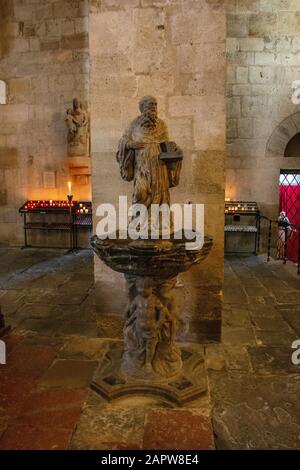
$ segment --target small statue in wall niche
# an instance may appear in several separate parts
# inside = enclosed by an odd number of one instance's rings
[[[67,143],[68,141],[68,156],[89,156],[89,116],[87,112],[84,108],[81,102],[76,98],[74,98],[73,103],[73,109],[69,108],[66,113],[66,119],[65,119],[68,130]]]

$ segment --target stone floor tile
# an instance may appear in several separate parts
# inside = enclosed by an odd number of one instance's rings
[[[195,415],[192,410],[151,410],[146,415],[145,429],[143,443],[143,449],[168,450],[210,450],[214,449],[214,443],[213,432],[210,419],[204,416]]]
[[[261,277],[260,281],[265,288],[269,291],[269,294],[272,294],[274,292],[281,292],[287,289],[288,284],[284,281],[281,279],[276,278],[272,277]]]
[[[288,291],[279,290],[281,291],[274,291],[274,293],[273,294],[278,304],[292,304],[299,305],[300,303],[300,292],[295,290]]]
[[[225,286],[224,291],[224,302],[227,303],[240,305],[242,304],[247,305],[248,301],[248,299],[245,292],[243,288],[240,284],[230,284]]]
[[[45,273],[33,273],[21,272],[23,273],[14,274],[9,280],[2,284],[3,285],[5,289],[13,290],[18,289],[16,290],[28,289],[34,285],[35,284],[38,288],[38,283],[39,279],[43,277]]]
[[[279,347],[261,347],[255,348],[249,347],[248,351],[250,358],[254,371],[259,374],[300,374],[300,366],[296,366],[292,364],[291,359],[292,354],[293,350],[284,346]]]
[[[268,295],[268,291],[267,290],[264,286],[254,285],[255,286],[243,285],[244,289],[248,297],[250,297],[250,301],[252,297],[255,297],[264,296]]]
[[[252,328],[230,328],[226,327],[228,328],[223,328],[222,335],[222,341],[226,347],[227,344],[234,346],[252,345],[256,344],[254,333]]]
[[[38,346],[45,345],[54,347],[58,350],[57,351],[61,348],[64,341],[64,338],[58,337],[60,336],[53,337],[49,335],[42,335],[38,333],[35,333],[27,332],[25,337],[24,344],[34,345]]]
[[[30,392],[35,388],[36,382],[32,378],[24,377],[19,377],[14,374],[8,373],[7,371],[3,370],[3,366],[1,366],[0,375],[0,414],[7,417],[11,418],[16,417],[19,413]]]
[[[57,325],[59,328],[66,322],[87,322],[85,323],[93,322],[96,326],[96,319],[93,307],[87,308],[82,305],[54,305],[54,315],[57,321]]]
[[[9,356],[5,366],[5,370],[17,377],[21,377],[33,379],[39,378],[48,368],[52,363],[58,351],[58,346],[52,345],[34,345],[23,342],[14,349]]]
[[[10,418],[0,411],[0,442],[2,436],[6,430],[9,424],[10,420]]]
[[[300,278],[296,278],[298,279],[290,279],[286,281],[286,283],[290,289],[299,291],[300,289]]]
[[[236,327],[240,328],[243,327],[247,329],[251,328],[251,322],[249,314],[249,310],[246,308],[239,308],[232,306],[231,306],[230,310],[226,311],[223,312],[223,326],[228,327]]]
[[[83,294],[87,292],[92,286],[93,288],[93,281],[89,281],[87,280],[82,281],[78,280],[78,281],[73,280],[73,281],[69,280],[66,283],[57,289],[57,293],[59,294],[63,294],[67,293],[74,294],[74,292]]]
[[[77,388],[81,388],[88,387],[98,363],[99,362],[93,361],[69,360],[57,359],[41,378],[38,384],[42,387],[54,387]]]
[[[37,410],[33,413],[21,414],[14,420],[13,425],[23,425],[35,427],[52,427],[56,429],[73,429],[78,421],[80,417],[81,411],[81,407],[76,408],[64,409],[49,409]]]
[[[41,301],[46,304],[57,305],[80,305],[86,298],[88,293],[84,292],[79,293],[75,291],[69,292],[71,291],[61,292],[54,291],[54,292],[50,294],[46,294],[42,297]]]
[[[68,448],[69,443],[73,430],[74,429],[64,429],[48,426],[42,427],[38,427],[23,425],[10,425],[3,434],[0,440],[0,450],[63,450]]]
[[[25,303],[19,308],[17,313],[19,318],[20,317],[25,319],[38,318],[43,318],[52,317],[54,312],[55,312],[55,306],[38,303]]]
[[[68,321],[62,321],[62,323],[59,329],[60,334],[67,335],[84,335],[88,336],[97,337],[98,330],[96,322],[80,320],[73,320],[75,319]]]
[[[2,290],[1,300],[1,304],[3,305],[7,303],[14,302],[16,302],[23,298],[24,298],[25,294],[24,291],[20,290]]]
[[[271,331],[276,332],[281,332],[282,334],[289,333],[291,332],[290,328],[288,325],[288,323],[283,320],[281,316],[272,317],[270,318],[258,315],[251,314],[251,322],[255,330]]]
[[[85,336],[72,336],[71,338],[67,339],[63,346],[58,354],[59,358],[70,359],[79,359],[83,360],[88,359],[93,359],[100,360],[106,352],[110,342],[104,339],[98,338],[88,338]]]
[[[28,303],[29,304],[36,303],[40,304],[41,303],[41,299],[44,295],[48,293],[49,294],[54,290],[49,287],[49,284],[47,288],[38,288],[34,286],[29,289],[25,289],[20,291],[24,293],[23,302],[24,304]]]
[[[92,269],[90,273],[79,273],[71,274],[70,279],[69,278],[70,283],[76,282],[77,283],[87,283],[91,285],[95,284],[94,283],[94,276],[92,271]]]
[[[226,364],[224,350],[223,346],[220,344],[213,344],[205,347],[205,356],[206,368],[209,370],[222,370],[226,369]]]
[[[54,335],[59,333],[60,329],[60,321],[56,318],[49,317],[44,319],[32,318],[24,319],[19,323],[17,324],[17,328],[24,331],[35,332],[40,333],[38,334],[44,335],[48,334],[49,336]]]
[[[258,346],[283,346],[289,349],[294,340],[299,339],[295,333],[291,331],[291,332],[285,331],[287,330],[281,331],[276,331],[256,330],[255,335]]]
[[[284,319],[289,325],[292,329],[298,336],[300,339],[300,311],[283,310],[282,312],[281,310],[281,314]]]
[[[250,302],[249,307],[250,317],[253,313],[253,315],[262,317],[267,318],[273,318],[275,317],[280,318],[280,315],[277,310],[275,305],[269,305],[264,302],[265,303]]]
[[[216,436],[216,445],[219,450],[298,450],[300,445],[300,426],[293,419],[292,413],[286,411],[279,407],[272,409],[267,405],[262,409],[253,409],[243,402],[234,406],[228,408],[221,413],[215,413],[213,420],[214,431]]]
[[[271,279],[272,278],[276,279],[276,275],[271,271],[270,267],[267,263],[264,265],[260,265],[262,264],[255,266],[253,265],[251,268],[252,274],[255,275],[262,283],[262,280],[267,278]]]
[[[299,449],[300,441],[300,403],[298,397],[298,393],[300,385],[300,376],[277,376],[271,375],[263,377],[252,374],[237,372],[226,373],[222,372],[209,372],[209,378],[214,407],[213,420],[214,430],[216,437],[217,449]]]
[[[267,309],[269,306],[273,306],[275,308],[277,307],[276,302],[274,298],[270,296],[265,296],[260,299],[262,299],[264,304],[267,305]]]
[[[240,272],[238,274],[238,278],[247,293],[247,289],[249,288],[253,289],[255,288],[259,288],[263,287],[261,280],[259,280],[254,276],[252,274],[250,268],[247,272],[243,267]],[[256,294],[257,290],[256,292],[255,290],[255,296]]]
[[[246,347],[228,345],[224,347],[224,353],[226,366],[228,370],[233,370],[248,371],[252,370],[252,368],[248,352]]]
[[[293,304],[287,303],[285,304],[275,304],[274,306],[277,312],[281,313],[283,311],[290,310],[288,311],[298,312],[299,316],[300,314],[300,304]]]
[[[6,350],[7,358],[8,358],[15,348],[20,345],[20,344],[23,340],[24,342],[25,336],[19,334],[15,334],[13,332],[8,334],[2,338],[1,339],[5,342],[6,346]]]
[[[50,389],[35,389],[28,396],[21,409],[20,416],[34,414],[46,410],[57,410],[76,409],[81,407],[87,395],[87,389],[58,389],[54,390]]]
[[[24,298],[22,298],[18,301],[14,301],[7,303],[1,303],[1,310],[3,315],[7,318],[14,316],[16,316],[15,314],[24,303]]]
[[[117,400],[109,404],[91,391],[88,401],[84,406],[82,414],[71,442],[71,449],[94,449],[98,450],[115,449],[138,449],[142,447],[142,443],[144,430],[144,419],[147,406],[152,405],[152,400],[145,397],[131,397],[124,400]]]

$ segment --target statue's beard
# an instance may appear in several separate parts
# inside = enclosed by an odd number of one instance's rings
[[[147,128],[155,128],[158,120],[157,112],[148,110],[145,110],[141,115],[141,126]]]

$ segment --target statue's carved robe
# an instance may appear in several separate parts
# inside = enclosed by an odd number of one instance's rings
[[[169,166],[159,158],[161,151],[159,143],[168,141],[168,133],[166,125],[162,120],[158,119],[155,128],[147,128],[140,125],[141,117],[137,117],[131,124],[123,136],[120,140],[117,155],[117,160],[119,164],[122,178],[127,181],[134,181],[133,204],[138,203],[146,205],[147,209],[152,204],[170,204],[169,187],[178,186],[181,167],[181,162],[177,162]],[[130,142],[144,143],[145,147],[138,150],[134,150],[130,149]]]
[[[66,122],[68,129],[68,156],[85,156],[89,155],[89,117],[87,112],[81,107],[78,111],[73,110],[71,113],[67,113]]]

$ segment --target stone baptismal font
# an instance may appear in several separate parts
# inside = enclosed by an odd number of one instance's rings
[[[186,243],[192,239],[182,234],[179,238],[174,231],[172,219],[169,226],[169,239],[165,235],[164,228],[159,225],[160,217],[154,217],[151,208],[170,204],[170,188],[178,185],[183,159],[182,152],[174,142],[169,142],[167,127],[163,120],[158,118],[156,98],[147,95],[139,101],[140,115],[132,122],[120,141],[117,152],[117,160],[122,178],[128,182],[133,181],[133,193],[132,204],[145,206],[145,219],[147,237],[132,239],[129,232],[126,238],[119,236],[103,239],[97,236],[92,237],[92,247],[101,260],[112,269],[125,275],[128,289],[128,305],[125,313],[124,342],[117,341],[111,342],[92,383],[92,388],[110,399],[129,393],[148,393],[162,395],[179,405],[198,396],[206,391],[206,382],[202,355],[193,347],[184,345],[180,348],[175,341],[178,323],[181,313],[177,310],[174,294],[178,274],[186,271],[206,258],[212,246],[212,239],[205,236],[202,244],[189,249]],[[155,238],[150,236],[156,232]]]

